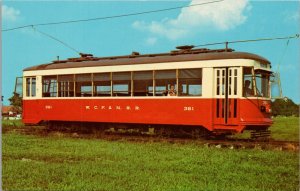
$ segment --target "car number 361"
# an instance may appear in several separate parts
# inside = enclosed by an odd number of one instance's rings
[[[184,109],[182,110],[187,111],[194,111],[194,107],[190,106],[186,106],[182,108]]]

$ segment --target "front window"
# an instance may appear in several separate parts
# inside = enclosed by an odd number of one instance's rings
[[[250,97],[255,96],[255,92],[254,79],[253,77],[254,73],[254,69],[249,67],[245,67],[243,70],[243,96],[246,97]]]
[[[270,97],[270,95],[269,76],[270,76],[268,72],[260,70],[254,70],[254,68],[246,67],[245,66],[243,73],[244,78],[243,81],[243,96],[246,97]]]
[[[269,76],[270,76],[267,72],[259,70],[257,71],[255,71],[256,88],[257,92],[257,96],[260,97],[270,97],[269,86]]]

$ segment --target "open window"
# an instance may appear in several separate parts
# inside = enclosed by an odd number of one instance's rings
[[[111,73],[95,73],[93,76],[93,90],[94,96],[102,97],[103,96],[111,96]]]
[[[153,71],[139,71],[133,73],[133,86],[134,96],[153,96]]]
[[[92,95],[92,75],[90,74],[78,74],[75,76],[75,80],[76,86],[75,84],[76,90],[76,97],[91,97]]]
[[[118,73],[113,73],[112,77],[112,81],[113,87],[112,85],[113,91],[113,96],[131,96],[131,72],[116,72]]]
[[[57,97],[57,77],[56,75],[54,76],[43,76],[42,79],[42,96],[45,97]]]
[[[177,88],[176,81],[176,70],[157,70],[159,71],[155,71],[155,95],[158,96],[163,96],[167,95],[168,90],[172,87],[170,86],[174,86],[175,90]]]
[[[58,97],[74,97],[74,75],[59,75],[58,78]]]
[[[202,94],[202,70],[201,68],[199,69],[183,69],[179,70],[178,83],[179,81],[178,91],[178,95],[181,96],[201,96]]]

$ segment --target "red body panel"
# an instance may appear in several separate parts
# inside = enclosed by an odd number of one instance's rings
[[[271,111],[263,112],[261,110],[261,105],[270,109],[271,102],[270,101],[254,99],[243,99],[241,100],[240,101],[239,107],[240,109],[240,124],[262,126],[268,126],[272,125],[271,115]]]
[[[223,117],[216,118],[216,99],[201,99],[197,98],[187,99],[178,98],[132,99],[119,99],[50,99],[28,100],[23,100],[23,122],[26,124],[35,124],[44,121],[66,121],[89,122],[102,122],[125,123],[158,124],[191,125],[202,126],[211,131],[218,129],[240,132],[248,125],[264,126],[268,126],[272,124],[269,114],[264,113],[260,111],[260,106],[265,102],[261,100],[237,99],[236,117],[230,114],[226,124]],[[232,104],[229,104],[229,110],[232,111]]]

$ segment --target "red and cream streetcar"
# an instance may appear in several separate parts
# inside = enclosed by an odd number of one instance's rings
[[[137,52],[125,56],[103,57],[94,57],[88,54],[81,54],[81,58],[72,58],[65,60],[60,60],[24,69],[23,78],[23,123],[28,124],[36,124],[44,122],[79,123],[108,124],[124,124],[173,127],[175,131],[179,127],[198,129],[205,129],[210,132],[228,134],[237,133],[247,130],[266,131],[272,123],[270,116],[270,84],[271,66],[268,60],[258,55],[226,49],[211,50],[207,49],[196,49],[192,46],[180,46],[177,50],[166,53],[141,55]]]

